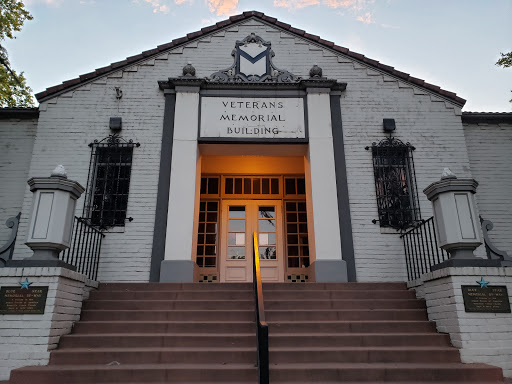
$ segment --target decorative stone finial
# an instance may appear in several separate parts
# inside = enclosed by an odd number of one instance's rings
[[[314,64],[312,68],[311,68],[309,73],[311,78],[321,78],[322,76],[322,68],[321,68],[316,64]]]
[[[67,178],[67,173],[63,165],[57,165],[57,167],[52,171],[51,176],[52,177],[59,177],[68,179]]]
[[[191,62],[188,62],[183,68],[183,76],[190,77],[195,77],[196,71],[194,67],[192,66]]]
[[[447,167],[445,167],[442,174],[441,180],[450,179],[455,179],[457,178],[455,174]]]

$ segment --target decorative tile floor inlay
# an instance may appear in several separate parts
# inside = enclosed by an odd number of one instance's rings
[[[210,274],[206,275],[200,274],[199,278],[199,282],[202,283],[213,283],[218,282],[217,277],[217,275]]]
[[[308,275],[303,274],[297,275],[299,274],[292,274],[287,276],[287,281],[290,282],[296,283],[297,282],[307,282],[308,278]]]

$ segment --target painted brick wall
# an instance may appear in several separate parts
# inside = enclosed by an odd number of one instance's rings
[[[49,286],[44,314],[33,315],[13,314],[0,315],[0,380],[8,380],[11,370],[19,367],[33,365],[44,365],[48,363],[49,351],[56,348],[61,335],[69,334],[75,321],[79,319],[83,300],[88,297],[90,290],[97,287],[98,283],[87,279],[84,275],[62,268],[34,268],[0,268],[0,286],[19,286],[20,281],[27,280],[32,283],[31,287]]]
[[[464,127],[472,175],[480,183],[476,195],[480,213],[484,218],[493,221],[494,229],[488,233],[494,245],[512,255],[512,143],[512,125],[501,124],[465,124]]]
[[[315,63],[322,67],[324,76],[348,83],[347,90],[342,94],[341,103],[358,279],[362,281],[390,280],[403,281],[406,275],[402,243],[397,234],[381,233],[380,227],[371,223],[377,216],[371,154],[363,148],[385,137],[382,128],[382,118],[395,118],[397,125],[396,136],[405,142],[410,141],[417,149],[415,153],[416,174],[423,218],[431,216],[430,204],[420,191],[432,182],[439,179],[443,168],[449,166],[458,176],[470,176],[468,156],[458,108],[426,92],[385,75],[256,20],[251,19],[243,23],[110,75],[45,102],[41,105],[40,120],[29,176],[45,175],[59,163],[66,165],[69,177],[85,185],[89,164],[90,151],[86,144],[109,135],[108,122],[110,116],[121,116],[123,120],[123,137],[141,142],[141,147],[134,150],[133,167],[127,215],[134,218],[133,223],[127,223],[124,232],[107,234],[101,256],[99,279],[103,281],[148,281],[156,198],[164,101],[163,93],[157,88],[157,81],[180,75],[182,67],[189,61],[195,66],[197,77],[205,77],[232,64],[231,52],[236,40],[241,40],[253,32],[270,41],[276,55],[273,60],[276,66],[307,78],[311,67]],[[25,235],[31,196],[26,190],[20,227],[21,239]],[[29,256],[28,248],[19,241],[16,257]],[[114,86],[123,89],[123,98],[116,102]],[[83,203],[81,199],[76,212],[80,216]]]
[[[33,148],[37,125],[37,119],[2,119],[0,122],[0,225],[0,248],[9,237],[11,230],[5,226],[5,222],[9,218],[17,215],[21,210],[23,202],[23,196],[27,182],[31,156]]]
[[[483,277],[491,286],[506,285],[509,295],[509,302],[512,302],[512,268],[481,268],[465,267],[463,268],[448,268],[430,273],[423,276],[423,285],[415,286],[417,297],[425,299],[428,312],[429,320],[436,322],[437,330],[443,333],[449,333],[453,345],[460,349],[462,362],[480,362],[498,366],[503,369],[504,376],[512,378],[512,313],[477,313],[465,312],[461,286],[466,285],[478,286],[476,282]]]

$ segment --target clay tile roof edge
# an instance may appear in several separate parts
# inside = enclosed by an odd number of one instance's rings
[[[67,88],[75,87],[90,81],[109,72],[122,69],[124,66],[133,64],[140,60],[146,60],[150,57],[164,50],[187,43],[195,39],[229,26],[252,17],[256,17],[264,21],[310,41],[325,48],[340,52],[358,60],[365,64],[380,70],[401,79],[423,87],[431,92],[435,93],[457,104],[462,107],[466,101],[458,96],[454,93],[439,88],[435,85],[427,83],[423,80],[412,77],[405,73],[383,64],[375,60],[367,58],[363,55],[352,51],[316,36],[295,28],[274,18],[257,11],[248,11],[241,14],[232,16],[228,19],[219,22],[209,27],[205,27],[198,31],[190,33],[183,37],[175,39],[169,43],[161,45],[154,49],[145,51],[142,53],[112,64],[94,71],[95,75],[88,74],[80,76],[63,84],[51,87],[35,95],[37,100],[41,102],[48,98],[55,96],[59,93]]]

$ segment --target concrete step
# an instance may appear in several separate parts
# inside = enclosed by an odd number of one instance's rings
[[[126,298],[118,299],[104,298],[100,300],[87,300],[83,306],[83,310],[96,309],[123,310],[142,310],[146,309],[153,310],[240,310],[252,310],[254,313],[254,298],[251,300],[218,300],[214,298],[210,298],[207,300],[180,300],[152,299],[148,298],[144,300],[138,300]]]
[[[403,282],[378,282],[334,283],[323,283],[310,282],[306,283],[262,283],[264,292],[278,290],[290,290],[295,292],[305,290],[309,291],[314,290],[328,291],[329,290],[347,290],[351,291],[364,290],[378,291],[387,290],[398,290],[407,291],[407,284]]]
[[[398,363],[460,363],[460,356],[457,349],[450,347],[397,347],[393,346],[377,347],[329,347],[325,346],[313,347],[308,345],[304,346],[297,345],[293,348],[287,347],[271,347],[269,358],[273,365],[279,364],[294,363],[298,364],[303,363]]]
[[[122,291],[130,291],[134,292],[147,291],[187,291],[197,291],[210,292],[218,290],[228,290],[253,292],[253,283],[231,283],[227,284],[211,283],[100,283],[97,292]]]
[[[256,344],[256,338],[254,331],[250,333],[220,333],[216,334],[178,333],[143,333],[129,334],[125,333],[105,334],[75,334],[62,336],[59,343],[59,349],[84,348],[100,348],[104,347],[117,348],[155,348],[159,347],[163,348],[174,347],[231,347],[235,348],[248,347],[254,347]]]
[[[347,299],[341,300],[329,300],[325,299],[315,300],[281,300],[265,299],[264,305],[266,311],[271,310],[277,310],[294,309],[298,310],[303,309],[352,309],[364,309],[368,310],[379,309],[426,309],[425,303],[423,300],[411,299],[365,299],[351,300]]]
[[[404,290],[322,290],[308,290],[304,289],[295,291],[290,289],[282,289],[278,290],[264,290],[264,301],[271,300],[354,300],[387,299],[416,299],[414,293],[415,292]]]
[[[224,288],[210,291],[206,291],[198,289],[194,290],[174,290],[162,292],[164,299],[169,301],[172,300],[249,300],[254,299],[254,295],[252,291],[228,290]],[[122,292],[116,291],[118,292],[105,292],[106,295],[116,295],[121,294],[127,296],[132,295],[137,296],[136,301],[145,300],[144,295],[144,291],[126,291]],[[90,298],[92,301],[96,297],[101,297],[103,292],[100,290],[91,294]]]
[[[318,334],[327,333],[404,333],[431,332],[434,334],[436,331],[434,323],[424,319],[422,320],[405,320],[397,321],[376,320],[342,321],[289,321],[285,320],[269,322],[269,329],[270,335],[284,333]]]
[[[333,321],[337,320],[346,321],[378,320],[382,321],[409,320],[421,321],[426,319],[426,309],[387,309],[365,310],[361,309],[347,310],[323,310],[319,309],[309,310],[269,310],[265,309],[265,317],[268,322],[287,321]]]
[[[426,382],[431,383],[447,382],[457,384],[470,382],[479,384],[488,382],[499,383],[503,381],[501,369],[484,364],[464,364],[460,363],[440,364],[383,363],[363,364],[350,363],[346,364],[336,363],[315,363],[303,364],[286,364],[270,365],[270,383],[326,383],[330,382],[343,383],[351,382],[408,383]]]
[[[13,370],[11,374],[10,384],[26,384],[30,383],[45,384],[90,384],[99,382],[106,383],[125,383],[130,382],[153,383],[213,382],[218,383],[257,383],[257,368],[252,364],[124,364],[120,365],[55,365],[26,367]]]
[[[182,333],[195,333],[199,335],[221,333],[244,333],[255,332],[255,325],[253,321],[246,321],[244,322],[236,321],[149,321],[81,321],[76,323],[73,330],[74,334],[83,334],[87,333],[92,334],[105,333],[109,334],[116,333]]]
[[[449,334],[428,333],[376,333],[372,334],[366,333],[341,333],[337,334],[333,333],[315,334],[293,333],[287,334],[281,333],[279,334],[271,333],[269,337],[269,348],[298,347],[306,345],[309,347],[382,347],[390,346],[399,347],[413,347],[417,346],[426,347],[430,346],[445,347],[451,346]]]
[[[172,310],[158,309],[152,310],[150,305],[145,309],[109,309],[89,309],[82,311],[81,319],[84,321],[121,321],[125,320],[140,321],[233,321],[254,321],[255,317],[254,310]]]
[[[88,365],[97,364],[102,365],[116,362],[122,365],[131,364],[234,364],[255,364],[257,360],[256,344],[251,347],[240,348],[228,347],[173,347],[143,348],[139,347],[127,349],[128,348],[115,348],[107,347],[91,349],[60,349],[52,352],[50,358],[50,364],[63,365]]]

